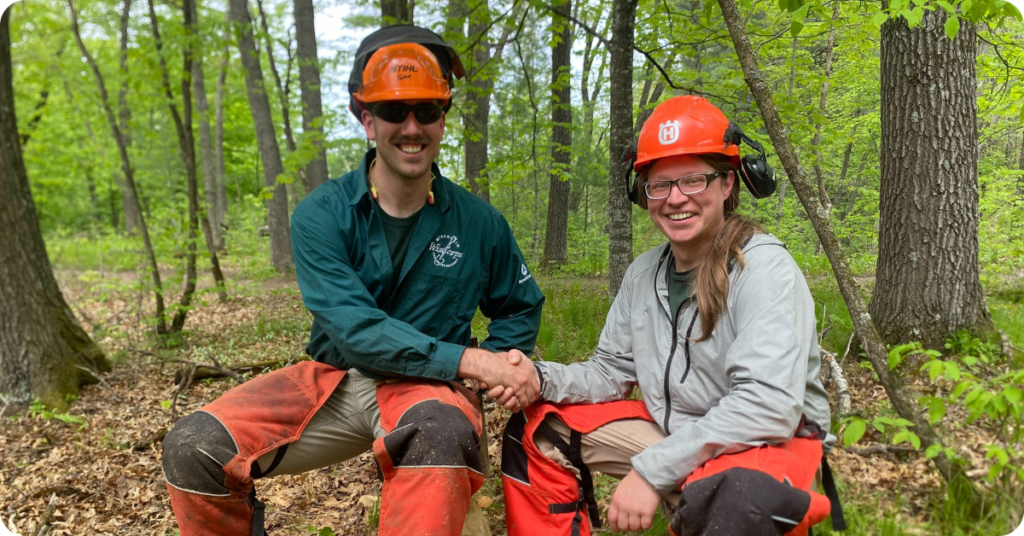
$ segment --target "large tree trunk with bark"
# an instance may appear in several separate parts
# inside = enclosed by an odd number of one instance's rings
[[[566,0],[560,5],[554,6],[554,11],[560,14],[552,18],[552,29],[556,43],[552,51],[552,150],[552,165],[550,175],[549,196],[543,262],[544,267],[558,266],[567,262],[567,239],[570,185],[569,176],[571,157],[572,134],[571,85],[571,64],[572,34],[568,16],[571,12],[572,0]]]
[[[10,403],[26,403],[37,397],[48,406],[65,407],[65,394],[76,394],[80,385],[98,381],[94,374],[111,369],[101,350],[82,329],[65,301],[52,272],[42,235],[19,143],[13,91],[9,28],[10,8],[0,17],[0,200],[0,225],[4,230],[0,255],[0,317],[0,394]]]
[[[89,66],[95,78],[100,96],[101,104],[120,156],[121,168],[127,187],[138,200],[138,189],[136,185],[125,138],[112,109],[104,80],[98,66],[82,40],[78,22],[78,14],[72,0],[67,0],[72,30],[74,38],[83,58]],[[166,333],[166,320],[164,314],[165,307],[162,290],[162,284],[159,269],[145,219],[140,212],[139,217],[139,225],[154,287],[154,294],[156,310],[155,314],[157,321],[157,333]]]
[[[314,20],[314,10],[312,0],[293,0],[293,7],[297,47],[296,54],[298,62],[302,105],[303,139],[313,147],[314,154],[311,160],[306,164],[303,175],[304,185],[308,194],[329,179],[329,172],[323,147],[324,135],[320,76]]]
[[[222,229],[220,218],[221,213],[218,207],[219,201],[217,191],[217,166],[210,123],[209,106],[205,86],[205,76],[203,66],[203,40],[196,29],[198,25],[198,17],[196,1],[187,2],[191,8],[190,18],[194,28],[191,33],[194,44],[193,48],[192,81],[199,126],[199,134],[204,176],[204,189],[206,204],[204,229],[208,227],[209,231],[205,233],[214,246],[213,253],[222,243],[221,233]]]
[[[881,30],[881,159],[879,248],[875,290],[869,307],[884,342],[894,344],[917,340],[930,347],[941,348],[946,336],[963,328],[993,329],[979,279],[978,242],[977,116],[975,66],[976,36],[973,25],[964,24],[953,41],[944,34],[945,11],[927,11],[919,27],[911,29],[903,18],[886,21]]]
[[[632,206],[626,192],[627,169],[622,162],[622,154],[632,141],[633,133],[633,59],[635,16],[638,0],[614,0],[612,6],[612,35],[610,51],[610,126],[608,208],[609,258],[609,294],[612,299],[616,296],[626,270],[633,259],[632,226]]]
[[[894,409],[899,416],[913,423],[912,430],[920,437],[923,448],[943,444],[927,420],[918,410],[917,405],[904,385],[901,376],[889,373],[888,352],[869,314],[847,261],[828,219],[823,217],[823,210],[814,187],[809,181],[792,144],[787,136],[788,130],[782,122],[767,83],[762,73],[743,25],[742,18],[734,0],[718,0],[747,83],[754,96],[773,145],[806,212],[827,256],[854,325],[855,331]],[[972,499],[978,496],[969,481],[956,477],[961,473],[941,451],[933,460],[936,466],[947,482],[956,481],[971,491]]]
[[[271,189],[272,197],[267,201],[271,265],[280,273],[294,270],[289,232],[288,204],[285,186],[277,182],[277,177],[283,174],[283,167],[259,59],[256,51],[250,14],[246,0],[229,0],[229,18],[236,26],[238,34],[238,44],[241,61],[246,72],[245,76],[248,99],[256,133],[263,169],[265,187]]]
[[[380,27],[384,27],[401,24],[413,24],[413,16],[415,0],[381,0],[382,19]]]

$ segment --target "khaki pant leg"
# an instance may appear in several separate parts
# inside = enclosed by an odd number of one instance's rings
[[[583,434],[581,442],[581,456],[585,464],[593,471],[597,471],[619,479],[624,478],[632,469],[631,458],[666,437],[657,424],[641,419],[624,419],[611,422],[587,434]],[[541,434],[536,434],[534,439],[541,453],[578,476],[578,471],[546,437]],[[568,443],[570,436],[570,429],[553,415],[548,415],[546,422]]]
[[[347,460],[371,450],[374,439],[385,435],[380,426],[380,411],[376,396],[376,388],[372,380],[351,369],[331,396],[312,418],[297,441],[288,445],[283,458],[275,469],[262,477],[286,474],[300,474]],[[257,461],[263,471],[270,467],[279,450],[275,449],[261,456]]]

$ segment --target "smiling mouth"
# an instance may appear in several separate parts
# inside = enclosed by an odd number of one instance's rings
[[[691,212],[685,212],[683,213],[671,214],[667,217],[673,221],[684,221],[689,219],[695,216],[695,214]]]
[[[425,144],[399,144],[398,146],[401,151],[405,154],[411,155],[415,155],[421,153],[425,148]]]

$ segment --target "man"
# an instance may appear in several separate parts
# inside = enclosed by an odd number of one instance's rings
[[[358,49],[350,87],[352,110],[377,148],[367,152],[359,168],[318,188],[298,205],[292,219],[292,241],[298,281],[304,302],[314,319],[307,351],[314,360],[269,373],[233,389],[208,406],[180,420],[164,442],[164,473],[181,534],[264,535],[262,504],[256,500],[253,479],[281,474],[297,474],[348,459],[372,448],[384,478],[379,534],[459,535],[472,494],[483,484],[478,446],[483,433],[473,395],[454,381],[457,377],[505,387],[510,406],[526,406],[541,389],[530,361],[521,353],[533,350],[544,300],[503,217],[493,207],[442,177],[436,162],[454,77],[464,73],[456,53],[434,33],[412,26],[394,26],[369,35]],[[492,320],[481,349],[468,348],[471,321],[477,308]]]

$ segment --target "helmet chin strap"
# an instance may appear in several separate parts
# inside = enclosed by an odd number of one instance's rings
[[[369,176],[371,170],[372,171],[376,162],[376,156],[370,163],[367,175],[367,179],[370,185],[370,190],[371,196],[375,201],[379,201],[379,193]],[[428,184],[428,205],[434,205],[435,199],[431,186],[433,181],[436,177],[431,170],[431,178]]]

